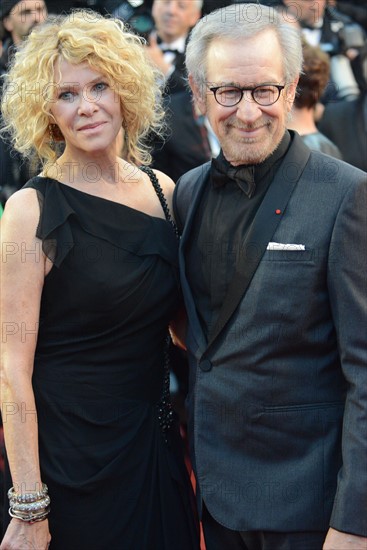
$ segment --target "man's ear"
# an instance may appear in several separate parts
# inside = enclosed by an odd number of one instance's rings
[[[299,77],[296,77],[291,83],[287,84],[287,85],[285,89],[285,96],[287,103],[289,112],[291,110],[293,105],[297,90],[298,80],[299,82]]]
[[[207,108],[206,105],[206,95],[205,88],[203,85],[199,86],[193,79],[192,75],[189,75],[189,79],[190,87],[192,91],[194,99],[195,104],[202,115],[206,115]]]

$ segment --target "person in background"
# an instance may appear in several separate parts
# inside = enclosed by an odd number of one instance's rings
[[[175,217],[182,234],[179,254],[181,281],[188,318],[186,343],[190,367],[189,416],[188,420],[191,454],[197,481],[197,494],[207,550],[322,550],[367,549],[367,479],[366,475],[367,363],[366,331],[367,321],[366,269],[367,257],[367,174],[346,163],[308,148],[297,133],[286,129],[302,68],[302,47],[300,34],[275,9],[254,3],[237,13],[228,8],[210,13],[194,27],[187,46],[186,63],[195,101],[209,121],[222,147],[218,157],[180,177],[174,192]]]
[[[324,134],[337,145],[342,154],[345,161],[367,172],[367,58],[367,42],[351,63],[353,71],[360,90],[360,95],[352,101],[331,103],[326,105],[322,115],[317,124],[319,131]]]
[[[349,50],[358,49],[362,47],[365,40],[365,33],[362,27],[348,17],[329,5],[327,0],[284,0],[282,2],[299,22],[302,28],[302,32],[304,37],[310,45],[318,46],[330,56],[330,81],[322,97],[322,101],[325,105],[330,102],[352,100],[359,95],[359,89],[353,74],[348,55]]]
[[[0,96],[3,77],[7,72],[10,61],[16,50],[25,38],[27,37],[34,27],[45,20],[47,16],[47,8],[44,0],[0,0],[0,19],[4,33],[3,40],[3,48],[0,60]],[[26,183],[30,176],[35,174],[37,167],[33,158],[26,163],[17,152],[13,150],[5,136],[0,137],[0,203],[4,204],[10,195]]]
[[[1,222],[2,255],[1,270],[1,313],[4,330],[1,349],[2,405],[8,468],[5,473],[9,502],[6,533],[0,546],[1,550],[28,548],[59,550],[76,549],[100,550],[121,548],[145,550],[199,549],[199,539],[191,485],[188,477],[178,425],[172,413],[169,394],[169,368],[166,360],[168,327],[180,303],[177,264],[178,238],[170,207],[174,184],[168,177],[147,167],[150,157],[145,140],[151,129],[160,130],[162,117],[157,71],[153,69],[139,38],[126,30],[121,22],[85,10],[54,18],[36,28],[18,50],[5,80],[3,110],[6,131],[11,133],[15,147],[26,156],[34,148],[43,162],[43,171],[8,199]],[[26,85],[40,90],[22,103],[19,91]],[[119,156],[124,135],[127,161]],[[59,141],[64,144],[61,155],[56,152]]]
[[[201,16],[202,0],[154,0],[152,7],[152,15],[155,23],[156,31],[150,34],[147,50],[148,55],[153,62],[165,76],[167,91],[171,94],[186,89],[185,75],[186,76],[184,61],[185,61],[185,55],[186,43],[190,29],[194,26]]]
[[[166,123],[167,129],[164,138],[152,136],[152,148],[153,166],[167,174],[175,181],[185,172],[205,162],[211,158],[211,151],[204,119],[199,117],[192,102],[192,98],[186,83],[186,69],[184,64],[186,43],[190,29],[194,26],[200,17],[202,5],[202,0],[153,0],[152,13],[157,29],[150,35],[147,50],[148,55],[157,68],[165,75],[165,97]]]
[[[315,109],[329,80],[329,70],[330,64],[328,55],[318,47],[311,46],[304,40],[302,45],[303,59],[303,66],[298,85],[298,91],[295,97],[293,106],[291,119],[288,125],[289,128],[298,132],[301,136],[305,144],[312,150],[317,150],[337,158],[342,159],[342,155],[336,145],[317,129],[315,121]]]
[[[1,67],[6,69],[13,51],[17,48],[22,41],[26,38],[36,25],[45,21],[47,14],[47,7],[44,0],[1,0],[0,7],[0,17],[7,35],[4,47],[3,57],[1,59]]]

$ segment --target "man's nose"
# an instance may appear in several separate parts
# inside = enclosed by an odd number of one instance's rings
[[[249,121],[256,120],[262,115],[262,111],[260,106],[253,99],[249,90],[245,90],[243,94],[241,101],[237,104],[237,108],[236,115],[241,121]]]

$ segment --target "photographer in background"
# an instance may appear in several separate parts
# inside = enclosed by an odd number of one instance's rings
[[[367,31],[367,13],[366,4],[365,0],[353,0],[353,2],[347,1],[343,1],[329,0],[328,2],[329,6],[335,7],[338,11],[350,17],[354,21],[358,23]]]
[[[330,81],[322,100],[324,104],[332,101],[351,100],[359,95],[359,89],[351,68],[349,57],[349,50],[358,50],[363,47],[365,40],[365,33],[362,27],[345,14],[340,12],[326,0],[316,0],[312,2],[308,0],[283,0],[283,4],[288,10],[299,22],[302,28],[302,32],[308,43],[314,46],[318,46],[330,56]]]
[[[340,150],[345,161],[367,172],[367,158],[366,154],[367,148],[367,42],[360,51],[358,55],[350,62],[360,89],[360,95],[352,101],[345,101],[327,104],[322,117],[318,123],[319,130],[335,143]]]

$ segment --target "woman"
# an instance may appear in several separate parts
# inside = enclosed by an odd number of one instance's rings
[[[9,329],[2,347],[3,403],[6,449],[12,478],[8,480],[10,523],[0,549],[27,547],[57,550],[198,549],[196,521],[192,509],[192,495],[169,402],[168,377],[165,361],[167,326],[178,305],[177,262],[177,239],[170,212],[173,182],[163,174],[136,168],[150,160],[142,140],[151,130],[158,131],[160,116],[158,80],[137,37],[125,31],[122,24],[84,10],[51,20],[34,31],[17,54],[6,81],[3,108],[7,131],[12,133],[17,150],[29,155],[34,148],[44,163],[44,171],[8,200],[2,220],[3,259],[2,266],[2,324]],[[118,157],[123,132],[128,162]],[[57,155],[58,141],[63,143],[61,154]]]

